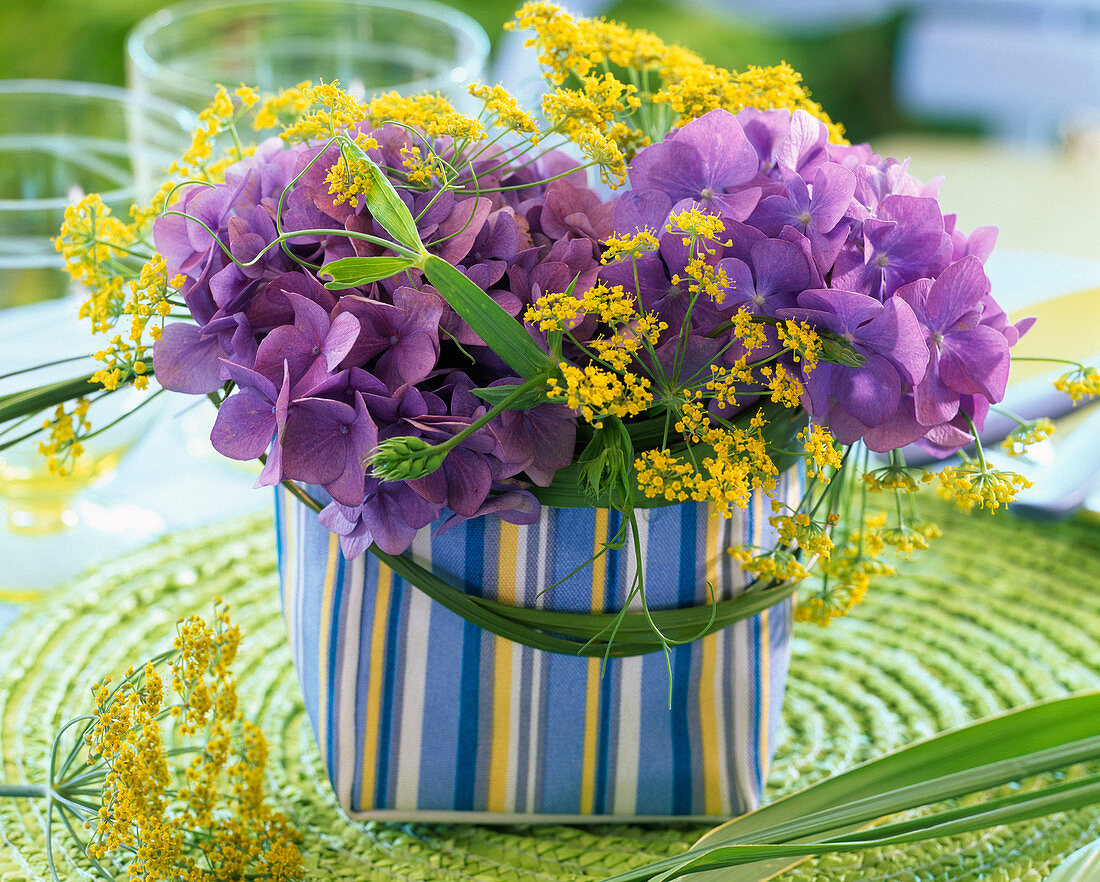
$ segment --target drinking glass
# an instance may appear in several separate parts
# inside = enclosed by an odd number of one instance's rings
[[[190,114],[186,110],[109,86],[61,81],[0,81],[0,308],[0,391],[0,395],[89,373],[96,363],[84,360],[8,376],[43,363],[91,352],[104,345],[92,337],[89,324],[76,318],[83,294],[71,284],[51,240],[59,231],[67,204],[96,191],[115,215],[128,219],[129,206],[152,195],[158,175],[188,142]],[[82,520],[73,501],[81,491],[111,474],[124,453],[140,439],[157,410],[147,406],[140,413],[88,442],[73,474],[62,479],[47,473],[36,447],[44,432],[0,451],[0,503],[4,509],[0,546],[14,533],[40,535],[60,532]],[[131,390],[113,395],[91,409],[93,428],[105,426],[136,401],[127,397]],[[42,413],[0,436],[2,444],[37,429],[49,414]],[[9,576],[14,560],[5,551],[5,567]]]
[[[132,89],[198,110],[211,102],[218,83],[231,88],[243,83],[268,92],[310,81],[338,79],[342,86],[360,97],[393,89],[405,94],[423,91],[441,92],[461,108],[468,101],[465,84],[483,77],[490,44],[484,30],[464,13],[430,0],[224,0],[220,2],[186,2],[160,10],[137,25],[127,40],[128,81]]]

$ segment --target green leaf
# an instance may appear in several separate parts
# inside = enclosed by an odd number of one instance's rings
[[[494,405],[503,401],[515,390],[515,385],[502,384],[497,386],[474,388],[470,390],[480,398]],[[528,410],[543,404],[551,402],[544,389],[527,392],[511,402],[508,409],[513,410]]]
[[[653,624],[674,640],[698,637],[750,617],[790,596],[795,590],[795,584],[755,583],[737,597],[711,605],[651,611],[652,624],[643,612],[630,612],[623,615],[557,612],[551,610],[515,606],[467,594],[408,557],[389,555],[372,545],[368,550],[402,578],[454,613],[494,634],[537,649],[569,655],[601,658],[635,656],[663,650],[664,646],[653,628]],[[324,507],[293,482],[282,482],[301,501],[316,512]],[[619,619],[612,641],[610,627]]]
[[[417,265],[419,261],[415,258],[390,256],[378,256],[374,257],[354,257],[344,258],[325,265],[320,273],[321,277],[330,279],[324,286],[330,290],[342,290],[389,278]]]
[[[613,500],[625,510],[631,508],[634,495],[634,452],[631,437],[621,420],[616,417],[605,417],[601,428],[597,429],[591,440],[578,459],[580,484],[595,498],[607,497]]]
[[[360,146],[350,141],[342,142],[342,149],[351,155],[351,160],[365,166],[371,178],[372,186],[365,196],[366,205],[372,215],[396,241],[410,250],[419,254],[425,253],[413,216],[383,171],[366,153]]]
[[[525,328],[456,268],[437,256],[429,255],[424,260],[422,268],[430,282],[458,314],[505,363],[521,377],[528,379],[554,368],[554,364],[549,357],[537,344]]]
[[[832,332],[818,330],[822,346],[820,361],[834,363],[847,366],[858,366],[864,363],[866,359],[852,345],[849,341]]]
[[[1077,850],[1064,859],[1047,878],[1045,882],[1094,882],[1100,878],[1100,839],[1099,839]]]
[[[833,848],[838,843],[853,845],[856,841],[886,844],[880,836],[907,836],[906,842],[946,833],[934,825],[976,823],[977,816],[942,814],[901,823],[906,827],[854,833],[861,827],[887,815],[985,789],[1081,761],[1100,758],[1100,690],[1034,704],[933,736],[834,776],[706,833],[688,853],[614,878],[619,881],[652,879],[712,849],[761,843],[788,848],[756,853],[751,867],[705,871],[697,863],[693,882],[758,882],[797,864],[800,856],[850,848]],[[1016,805],[1014,798],[984,805],[983,824],[1004,823],[1044,804],[1046,813],[1067,808],[1074,799],[1097,799],[1096,788],[1086,780],[1063,793],[1047,787],[1041,795]]]
[[[15,419],[39,412],[93,393],[103,391],[103,386],[91,380],[91,374],[69,380],[42,385],[0,397],[0,425]],[[152,358],[145,360],[151,374]]]

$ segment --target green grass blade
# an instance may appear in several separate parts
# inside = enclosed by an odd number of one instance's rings
[[[427,278],[458,314],[506,364],[526,380],[555,367],[547,353],[540,348],[525,328],[456,268],[437,256],[431,255],[425,258],[422,268]]]
[[[627,657],[661,650],[664,646],[642,613],[628,613],[608,646],[608,626],[615,616],[550,611],[517,607],[470,595],[444,581],[426,568],[407,557],[386,554],[373,546],[369,549],[398,575],[456,614],[492,633],[535,648],[569,655]],[[794,585],[785,585],[721,602],[716,609],[709,606],[671,610],[651,611],[652,618],[666,635],[675,639],[694,637],[706,628],[708,633],[747,617],[782,600],[793,592]]]
[[[85,376],[38,386],[0,397],[0,424],[49,409],[66,402],[103,390],[102,385],[91,380],[91,373]]]
[[[891,827],[878,828],[860,837],[819,840],[787,844],[763,844],[719,845],[702,854],[694,855],[665,871],[651,877],[652,882],[663,882],[689,874],[698,881],[700,871],[722,872],[721,879],[733,878],[726,870],[732,867],[772,860],[826,853],[858,851],[867,848],[906,844],[928,839],[952,836],[1003,824],[1020,822],[1055,812],[1071,810],[1100,803],[1100,779],[1093,777],[1020,794],[1008,805],[1001,805],[992,810],[985,806],[974,806],[962,816],[944,820],[938,814],[925,817],[923,825],[898,832]],[[763,880],[769,877],[758,869],[752,878]]]
[[[882,811],[877,817],[947,798],[946,794],[971,792],[1092,757],[1100,757],[1100,690],[1049,700],[1009,711],[931,737],[827,779],[708,832],[695,845],[692,851],[748,843],[771,842],[770,836],[781,836],[786,843],[824,831],[833,836],[849,833],[874,819],[873,812]],[[753,867],[707,871],[693,877],[693,882],[757,882],[796,864],[806,852],[778,852]],[[618,877],[620,881],[649,879],[685,859],[682,855]]]

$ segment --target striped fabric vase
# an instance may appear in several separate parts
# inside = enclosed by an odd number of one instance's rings
[[[670,651],[671,681],[663,652],[606,661],[539,651],[484,631],[431,600],[368,553],[349,563],[311,511],[282,489],[277,496],[278,545],[284,615],[307,710],[339,803],[352,818],[487,822],[730,817],[756,807],[771,758],[788,665],[791,609],[789,600],[709,636]],[[528,527],[489,518],[475,519],[435,536],[431,527],[419,532],[407,554],[451,584],[503,602],[566,611],[616,611],[626,599],[638,564],[631,544],[585,565],[620,526],[617,511],[543,507],[541,519]],[[709,505],[690,503],[638,511],[647,600],[652,609],[707,603],[709,583],[721,598],[735,596],[747,580],[726,550],[736,544],[771,545],[769,499],[763,495],[730,519],[712,515]],[[786,483],[776,493],[799,493]]]

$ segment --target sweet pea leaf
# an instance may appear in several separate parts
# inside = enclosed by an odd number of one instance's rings
[[[372,215],[398,243],[417,253],[425,253],[412,213],[398,195],[392,184],[378,165],[374,163],[362,148],[353,142],[345,143],[343,147],[350,155],[350,159],[366,167],[371,178],[372,185],[365,196],[366,205]]]
[[[320,277],[329,279],[324,285],[330,290],[342,290],[356,287],[391,277],[410,268],[415,267],[418,261],[413,258],[389,256],[377,256],[375,257],[352,257],[340,259],[327,264],[320,273]]]
[[[471,392],[492,405],[498,404],[514,393],[515,385],[501,385],[496,386],[473,388]],[[509,405],[508,410],[528,410],[551,401],[547,396],[545,389],[527,391]]]
[[[458,269],[436,255],[429,255],[424,260],[421,268],[431,283],[457,313],[513,371],[526,380],[555,367],[550,358],[536,343],[527,330]]]

